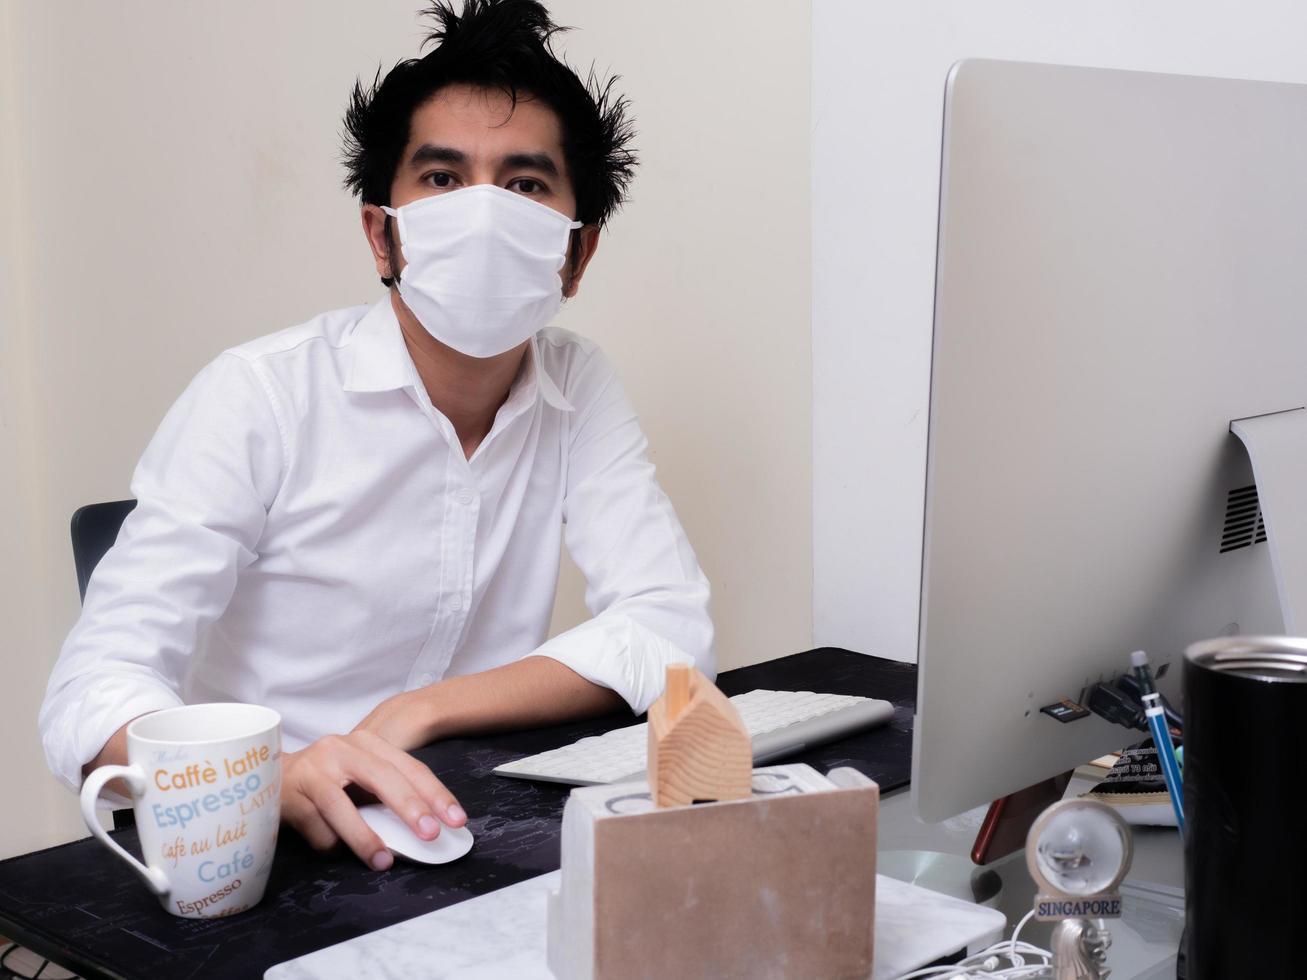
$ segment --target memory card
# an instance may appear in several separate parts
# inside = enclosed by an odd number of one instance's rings
[[[1088,716],[1091,712],[1082,705],[1067,698],[1063,698],[1058,702],[1041,708],[1040,711],[1052,717],[1061,722],[1066,723]]]

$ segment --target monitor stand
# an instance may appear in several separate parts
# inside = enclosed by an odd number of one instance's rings
[[[1004,885],[1002,874],[1008,873],[992,866],[1001,859],[1024,848],[1027,834],[1035,819],[1051,804],[1063,798],[1073,773],[1069,771],[992,802],[988,810],[968,856],[932,850],[910,849],[880,851],[878,872],[899,880],[979,905],[999,906]],[[1019,874],[1025,880],[1025,865],[1021,864]]]
[[[957,854],[930,850],[906,849],[877,852],[877,873],[907,884],[927,889],[959,900],[978,905],[998,908],[1003,887],[1002,876],[994,869],[977,867],[966,857]]]
[[[1260,510],[1264,524],[1286,635],[1299,635],[1307,626],[1307,511],[1300,502],[1307,483],[1307,408],[1296,409],[1235,420],[1230,423],[1230,431],[1242,441],[1250,457]]]

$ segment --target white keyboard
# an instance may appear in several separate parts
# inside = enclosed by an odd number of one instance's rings
[[[886,723],[893,717],[894,707],[887,701],[847,695],[756,690],[730,698],[752,738],[754,766],[765,764],[810,747]],[[578,740],[573,744],[508,763],[492,771],[501,776],[578,785],[595,785],[641,778],[647,767],[647,724],[641,724]]]

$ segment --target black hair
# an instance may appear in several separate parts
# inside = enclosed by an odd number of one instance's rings
[[[379,68],[370,86],[356,81],[344,119],[345,186],[367,204],[388,205],[391,185],[409,136],[411,119],[415,110],[444,86],[461,83],[504,91],[515,107],[520,98],[535,98],[553,110],[560,120],[564,153],[577,204],[576,220],[603,227],[624,201],[637,161],[630,144],[634,134],[628,100],[614,92],[616,77],[600,81],[592,68],[584,79],[552,51],[552,36],[568,29],[557,26],[538,0],[464,0],[460,14],[455,12],[451,0],[438,0],[423,12],[436,23],[424,42],[437,45],[424,56],[399,62],[383,77]]]

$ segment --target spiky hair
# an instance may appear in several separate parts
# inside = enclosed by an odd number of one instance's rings
[[[583,78],[552,50],[552,38],[566,29],[555,24],[544,6],[536,0],[464,0],[460,13],[449,0],[438,0],[423,12],[434,24],[423,45],[435,45],[425,56],[399,62],[383,77],[379,68],[371,84],[355,83],[344,121],[345,185],[366,204],[389,205],[390,188],[408,138],[413,112],[440,89],[451,84],[468,84],[505,91],[515,106],[520,96],[535,99],[550,107],[560,118],[564,151],[577,202],[577,220],[603,226],[624,201],[637,160],[630,145],[634,132],[627,99],[614,92],[615,77],[602,81],[591,68]]]

